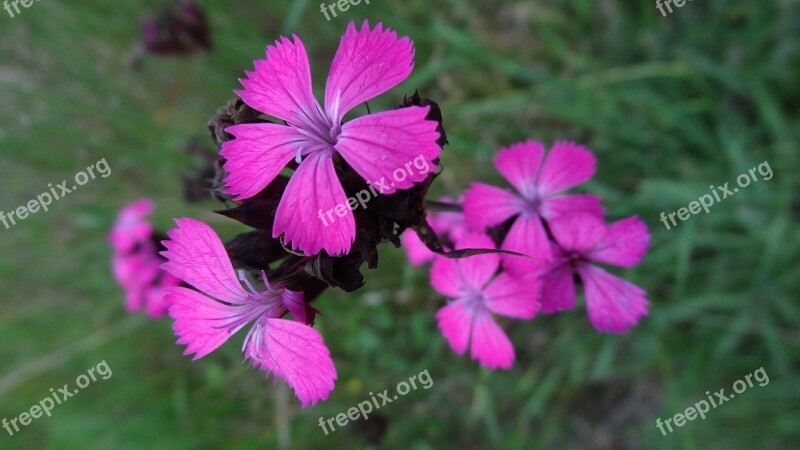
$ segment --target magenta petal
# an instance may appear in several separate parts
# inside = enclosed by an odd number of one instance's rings
[[[450,238],[451,242],[457,241],[467,230],[466,220],[464,214],[460,212],[454,212],[446,211],[444,212],[436,212],[429,216],[429,223],[433,229],[440,238],[446,236]],[[453,203],[451,199],[447,197],[443,197],[440,201],[449,203]],[[456,202],[457,205],[462,202]]]
[[[262,320],[253,325],[257,328],[247,343],[245,353],[247,357],[252,358],[254,364],[282,379],[292,388],[304,408],[309,405],[328,398],[329,394],[334,388],[337,373],[328,349],[320,333],[310,326],[291,320],[272,318]]]
[[[289,182],[277,209],[273,231],[273,237],[284,235],[284,244],[295,250],[299,250],[308,255],[318,254],[323,249],[331,256],[347,254],[355,238],[355,220],[342,186],[336,175],[330,152],[318,151],[308,155],[299,166]],[[337,208],[343,217],[336,213]]]
[[[131,313],[135,312],[139,310],[144,306],[145,302],[145,294],[143,289],[126,289],[124,305],[127,312]]]
[[[402,245],[405,250],[408,260],[412,266],[420,266],[426,263],[433,261],[436,255],[422,242],[414,230],[407,228],[401,236]]]
[[[462,294],[462,289],[465,284],[456,260],[440,256],[435,258],[430,273],[431,286],[439,293],[444,296],[450,298],[459,298]]]
[[[158,277],[161,271],[160,267],[161,261],[156,255],[154,245],[148,240],[134,253],[126,254],[115,253],[112,258],[112,264],[115,278],[126,293],[125,306],[126,311],[133,312],[138,310],[147,305],[148,297],[147,292]]]
[[[637,217],[633,216],[616,222],[607,227],[607,234],[590,253],[589,258],[601,262],[624,267],[631,267],[637,265],[647,251],[649,243],[649,233],[646,224]]]
[[[337,124],[341,122],[342,117],[355,106],[380,95],[386,92],[407,78],[413,69],[414,47],[408,36],[398,40],[397,33],[389,29],[383,30],[381,22],[371,31],[366,20],[359,31],[351,21],[340,43],[339,48],[331,66],[326,87],[325,106],[327,115]]]
[[[510,183],[525,197],[530,199],[534,197],[536,178],[538,174],[545,149],[544,145],[535,141],[531,140],[515,144],[500,150],[495,158],[494,164],[498,170],[506,179]]]
[[[548,314],[575,308],[575,299],[576,299],[574,275],[572,268],[566,264],[562,264],[545,274],[541,276],[541,287],[542,285],[541,298],[542,312]]]
[[[170,305],[165,300],[165,296],[164,289],[159,287],[150,287],[145,294],[145,310],[149,317],[156,319],[162,318],[167,312]]]
[[[465,218],[470,229],[481,231],[502,223],[513,216],[521,213],[525,207],[524,200],[507,190],[481,183],[472,183],[464,195],[463,208]]]
[[[486,307],[495,314],[521,319],[532,319],[539,309],[539,279],[534,275],[529,275],[525,277],[516,277],[504,272],[497,277],[484,289],[483,294],[486,299]]]
[[[514,361],[515,357],[513,346],[510,340],[506,334],[488,313],[477,314],[473,320],[470,346],[472,359],[478,361],[482,366],[492,369],[506,369],[510,368]]]
[[[480,292],[491,278],[496,274],[500,264],[500,256],[494,252],[489,254],[481,254],[456,260],[464,283],[472,287],[476,292]],[[495,250],[496,246],[489,236],[481,233],[473,232],[471,233],[465,233],[456,243],[456,249],[486,249]]]
[[[297,154],[301,148],[307,148],[313,145],[307,138],[294,128],[287,126],[267,123],[245,124],[228,127],[225,131],[235,136],[235,139],[225,142],[219,154],[227,160],[223,168],[229,173],[225,179],[226,193],[236,195],[238,199],[245,199],[254,196],[264,189]]]
[[[587,307],[590,320],[597,331],[616,333],[627,332],[631,326],[636,325],[641,317],[647,315],[647,307],[649,303],[646,298],[646,292],[634,284],[628,282],[590,264],[582,264],[578,270],[584,285]]]
[[[542,203],[540,211],[542,216],[548,221],[566,214],[581,212],[590,214],[602,220],[604,216],[604,209],[601,203],[602,199],[596,196],[585,194],[576,194],[574,195],[559,195],[547,198]]]
[[[537,273],[541,267],[552,259],[552,249],[541,220],[538,216],[529,216],[521,215],[514,222],[502,245],[502,249],[527,255],[531,258],[503,254],[502,258],[505,267],[511,274],[523,276],[532,273]]]
[[[470,331],[473,317],[469,310],[467,310],[462,302],[456,301],[440,309],[436,315],[438,325],[443,335],[448,342],[451,348],[456,354],[461,355],[466,351],[469,341]]]
[[[217,299],[232,303],[242,304],[248,299],[248,294],[242,287],[231,264],[229,257],[222,242],[213,230],[207,225],[199,221],[188,218],[176,219],[177,227],[167,232],[169,240],[162,241],[167,250],[161,253],[168,261],[161,268],[201,291]]]
[[[174,319],[173,328],[179,338],[177,343],[187,345],[184,355],[195,354],[194,359],[202,358],[220,346],[232,335],[242,328],[247,323],[243,322],[233,328],[226,326],[236,307],[226,305],[211,299],[196,291],[181,287],[168,288],[164,296],[165,301],[172,304],[169,310],[170,316]]]
[[[562,248],[568,252],[572,251],[584,255],[588,254],[591,249],[606,235],[606,228],[602,221],[594,216],[584,213],[574,213],[549,221],[550,229],[555,239]]]
[[[111,264],[112,266],[112,273],[115,279],[122,287],[127,289],[129,287],[135,285],[138,279],[137,274],[142,266],[142,257],[137,254],[129,255],[115,252],[112,256]]]
[[[114,249],[120,252],[128,252],[132,250],[138,242],[149,240],[153,230],[152,225],[147,221],[147,217],[151,214],[154,208],[153,200],[144,198],[124,205],[120,210],[108,238],[111,245]]]
[[[281,292],[281,299],[283,304],[290,313],[294,316],[295,320],[301,323],[309,324],[313,323],[313,317],[311,321],[308,321],[307,312],[308,311],[303,292],[299,292],[283,289]]]
[[[425,120],[429,107],[411,107],[371,114],[354,119],[344,124],[335,148],[360,176],[373,185],[380,194],[392,194],[398,189],[410,189],[414,183],[424,181],[436,168],[433,161],[439,156],[441,149],[436,142],[439,136],[437,130],[437,122]]]
[[[547,156],[538,179],[538,188],[540,195],[544,196],[576,186],[590,179],[596,170],[596,161],[594,155],[587,149],[572,142],[561,141],[554,144]]]
[[[255,72],[246,72],[248,78],[239,80],[244,88],[236,92],[246,104],[261,112],[293,124],[313,122],[319,123],[322,116],[321,109],[313,95],[310,68],[305,48],[300,38],[295,35],[293,42],[284,37],[267,47],[266,60],[255,60]]]
[[[168,311],[171,306],[170,302],[166,296],[169,288],[179,286],[182,282],[168,273],[162,272],[162,277],[157,284],[149,287],[145,294],[145,305],[147,314],[151,317],[157,319],[163,317]]]

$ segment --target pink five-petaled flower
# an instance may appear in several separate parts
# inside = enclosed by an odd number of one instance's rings
[[[322,249],[332,256],[349,253],[356,231],[354,216],[351,212],[329,224],[319,218],[338,205],[348,205],[348,200],[334,167],[334,155],[338,154],[368,183],[391,179],[393,172],[420,155],[431,163],[439,154],[437,122],[425,120],[429,107],[409,107],[362,116],[342,124],[343,117],[356,106],[386,92],[407,78],[413,68],[414,44],[406,37],[398,40],[397,33],[378,25],[371,31],[366,20],[360,31],[350,22],[332,64],[326,85],[324,110],[313,96],[308,57],[302,41],[296,35],[293,42],[286,38],[267,48],[266,59],[255,61],[255,72],[247,72],[248,78],[241,80],[244,89],[236,92],[246,104],[263,113],[285,121],[287,125],[270,123],[242,124],[225,129],[236,138],[224,144],[220,154],[227,160],[224,168],[229,174],[225,180],[227,192],[242,200],[254,196],[267,186],[292,159],[299,163],[276,210],[273,237],[283,235],[287,244],[308,254],[318,254]],[[403,181],[396,180],[381,193],[390,195],[399,189],[407,189],[426,178],[427,174],[410,174]]]
[[[113,250],[111,262],[113,274],[116,280],[125,291],[125,309],[129,312],[139,311],[143,306],[149,316],[156,319],[164,316],[169,306],[164,297],[164,289],[180,285],[180,280],[161,270],[160,266],[163,262],[153,241],[154,226],[146,219],[153,212],[153,202],[148,199],[141,199],[125,205],[119,212],[108,238]]]
[[[591,322],[598,331],[616,333],[625,332],[647,314],[646,292],[637,286],[613,275],[590,263],[600,262],[623,267],[636,266],[648,249],[649,235],[646,225],[636,216],[621,220],[607,226],[595,216],[585,213],[575,213],[562,216],[549,222],[550,228],[559,246],[555,251],[556,255],[549,266],[544,269],[541,277],[542,289],[542,312],[550,313],[574,308],[576,295],[574,273],[579,275],[584,286],[588,314]]]
[[[487,368],[510,368],[515,358],[514,351],[511,341],[495,321],[490,313],[521,319],[532,319],[539,309],[538,292],[538,280],[532,273],[522,277],[514,277],[505,272],[495,275],[500,265],[499,254],[486,254],[459,259],[436,257],[431,270],[431,284],[441,294],[454,300],[439,310],[436,315],[439,327],[453,351],[460,355],[464,353],[469,345],[471,352],[471,357]],[[466,233],[456,243],[456,249],[466,248],[495,249],[495,245],[488,236],[478,233]]]
[[[501,224],[510,218],[515,217],[512,225],[501,246],[502,249],[526,254],[534,260],[504,255],[503,260],[505,269],[515,274],[529,273],[537,269],[537,263],[546,263],[552,256],[552,250],[542,220],[548,220],[570,212],[583,211],[602,217],[603,211],[598,197],[587,195],[563,195],[558,193],[587,181],[595,172],[596,162],[592,152],[572,142],[556,142],[546,157],[544,144],[534,141],[525,141],[500,150],[494,161],[495,166],[507,181],[516,189],[517,193],[482,183],[473,183],[465,194],[464,209],[467,223],[471,229],[481,230]]]
[[[279,318],[289,311],[302,317],[303,294],[270,284],[262,272],[266,287],[264,291],[256,291],[242,272],[242,278],[248,289],[244,289],[237,277],[222,242],[208,225],[192,219],[177,219],[177,227],[168,233],[170,240],[163,242],[168,250],[162,253],[168,260],[163,268],[200,291],[179,287],[169,289],[166,295],[172,303],[169,313],[174,320],[173,327],[179,343],[188,345],[184,354],[195,354],[194,359],[202,358],[223,344],[228,338],[251,322],[255,322],[246,337],[242,349],[246,358],[252,358],[253,365],[284,380],[293,388],[303,407],[325,399],[333,389],[337,374],[322,336],[314,329],[303,322]]]

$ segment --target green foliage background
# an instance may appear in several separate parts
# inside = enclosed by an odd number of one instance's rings
[[[490,1],[371,1],[326,22],[316,3],[305,1],[201,1],[213,24],[214,52],[178,60],[148,57],[138,73],[125,64],[138,34],[138,19],[168,2],[40,1],[13,19],[0,12],[0,210],[9,211],[104,157],[113,171],[8,230],[0,227],[0,417],[12,418],[104,359],[114,376],[94,384],[12,437],[0,429],[0,449],[175,449],[366,448],[365,431],[378,425],[377,417],[326,435],[316,426],[319,416],[331,417],[427,368],[435,383],[430,390],[417,390],[379,411],[388,425],[380,448],[426,449],[633,448],[794,448],[800,440],[798,261],[798,161],[800,89],[800,4],[795,0],[752,2],[715,0],[690,2],[663,19],[652,2],[610,0]],[[501,183],[490,162],[498,147],[529,138],[543,140],[572,139],[586,144],[598,155],[599,173],[584,189],[604,197],[610,221],[636,214],[651,226],[651,250],[638,268],[619,273],[649,291],[651,314],[627,336],[594,333],[583,309],[526,322],[504,322],[514,341],[519,359],[511,371],[492,373],[451,352],[438,332],[433,315],[443,302],[428,286],[426,271],[409,268],[400,249],[382,248],[380,268],[366,273],[367,285],[352,296],[330,290],[318,303],[324,314],[318,321],[340,372],[337,387],[328,401],[303,411],[290,392],[242,363],[239,348],[243,334],[198,363],[180,355],[168,319],[157,322],[122,311],[122,293],[110,278],[106,234],[120,205],[145,195],[157,200],[156,226],[166,230],[173,217],[192,216],[212,224],[225,239],[243,229],[210,211],[216,204],[188,206],[181,201],[180,176],[190,160],[182,152],[189,138],[206,138],[205,122],[230,98],[239,78],[271,41],[290,32],[300,35],[309,50],[318,91],[348,20],[381,21],[416,42],[416,71],[403,85],[370,104],[373,110],[384,109],[415,89],[442,104],[449,140],[435,194],[457,196],[472,180]],[[766,160],[774,170],[774,179],[758,182],[668,232],[657,219],[661,211],[671,212]],[[654,424],[689,406],[763,366],[770,384],[749,390],[664,438]]]

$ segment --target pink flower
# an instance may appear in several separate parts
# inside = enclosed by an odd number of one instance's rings
[[[454,212],[447,211],[439,212],[429,213],[427,220],[429,225],[434,231],[442,242],[454,242],[460,239],[467,230],[464,215],[460,212]],[[414,266],[419,266],[433,261],[436,256],[420,239],[415,231],[411,229],[407,229],[401,236],[402,244],[405,250],[410,263]],[[451,203],[453,201],[448,196],[440,199],[441,202]]]
[[[163,290],[167,287],[180,285],[180,280],[159,269],[163,261],[153,240],[154,230],[147,218],[154,208],[150,199],[142,199],[125,205],[120,211],[118,217],[109,235],[109,241],[113,250],[111,262],[112,272],[115,278],[125,291],[125,309],[129,312],[134,312],[144,308],[148,315],[154,318],[159,318],[165,315],[169,306],[164,299]]]
[[[574,273],[579,276],[585,289],[586,302],[590,321],[598,331],[615,333],[625,332],[647,314],[646,292],[637,286],[613,275],[590,263],[600,262],[623,267],[631,267],[637,264],[648,249],[649,235],[646,225],[635,216],[616,222],[606,227],[597,217],[586,213],[574,213],[549,221],[550,228],[560,248],[555,251],[556,255],[549,267],[544,270],[542,277],[542,311],[548,313],[575,308],[575,292]]]
[[[153,212],[154,206],[152,200],[144,198],[139,200],[126,204],[119,212],[115,223],[109,235],[109,242],[113,248],[121,252],[127,252],[132,250],[136,244],[150,239],[153,232],[153,226],[147,221],[147,217]]]
[[[516,189],[517,193],[481,183],[473,183],[465,193],[464,210],[468,225],[474,230],[483,230],[503,223],[514,217],[513,223],[501,246],[502,249],[530,255],[534,260],[504,255],[503,260],[505,268],[515,274],[529,273],[536,270],[538,263],[546,263],[552,256],[552,251],[543,222],[569,212],[583,211],[602,217],[603,211],[598,197],[587,195],[565,195],[560,192],[585,182],[594,174],[596,163],[593,154],[585,148],[571,142],[556,142],[546,157],[544,144],[534,141],[525,141],[500,150],[494,162],[499,172]]]
[[[242,272],[240,276],[247,289],[240,284],[223,244],[211,228],[204,223],[191,219],[176,219],[177,227],[168,233],[170,240],[163,242],[167,249],[163,254],[169,261],[161,267],[200,291],[179,287],[167,289],[166,298],[173,303],[169,312],[174,321],[173,328],[180,344],[187,344],[184,355],[195,354],[194,359],[202,358],[220,346],[232,335],[250,323],[254,323],[244,341],[242,349],[246,358],[251,358],[255,366],[284,380],[293,388],[303,407],[325,399],[333,389],[337,374],[322,336],[314,329],[302,322],[305,318],[298,317],[294,311],[302,311],[305,304],[302,293],[288,290],[278,285],[271,285],[262,271],[262,277],[266,286],[264,291],[256,290]],[[281,319],[290,309],[300,321]]]
[[[431,163],[439,154],[437,122],[425,120],[429,107],[409,107],[367,115],[342,123],[343,117],[356,106],[386,92],[407,78],[413,67],[414,44],[406,37],[398,40],[397,34],[379,24],[371,31],[366,20],[360,31],[350,22],[333,61],[327,81],[324,110],[313,96],[308,57],[300,37],[293,36],[294,42],[285,38],[266,49],[267,59],[255,61],[255,72],[247,72],[248,78],[240,81],[245,88],[237,93],[245,103],[263,113],[285,121],[286,125],[272,123],[240,124],[225,129],[237,138],[223,144],[221,154],[227,161],[224,167],[229,174],[225,181],[228,193],[243,199],[252,197],[264,189],[293,159],[299,163],[276,210],[273,237],[284,235],[286,244],[307,254],[318,254],[322,249],[332,256],[348,253],[355,238],[355,220],[351,212],[326,225],[319,217],[339,205],[348,205],[348,199],[336,172],[340,157],[369,183],[386,182],[386,187],[381,194],[391,194],[400,189],[407,189],[426,178],[427,174],[413,173],[401,181],[391,175],[416,157],[422,156]]]
[[[500,265],[500,257],[496,254],[486,254],[459,259],[437,257],[431,270],[431,284],[440,294],[455,300],[439,310],[436,316],[441,330],[453,351],[460,355],[470,346],[472,359],[489,368],[510,368],[515,358],[513,347],[510,340],[493,318],[491,313],[521,319],[532,319],[539,309],[538,294],[538,281],[535,276],[513,277],[506,273],[495,275]],[[495,249],[495,245],[488,236],[478,233],[466,233],[456,244],[456,248],[472,248]]]

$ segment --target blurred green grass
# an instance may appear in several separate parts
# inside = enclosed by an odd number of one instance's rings
[[[355,423],[326,436],[317,426],[318,416],[331,417],[427,368],[435,383],[430,390],[417,390],[379,411],[388,425],[382,448],[710,448],[794,448],[800,437],[798,262],[798,156],[800,53],[800,16],[796,2],[693,2],[663,19],[652,4],[616,1],[420,1],[363,3],[328,23],[313,2],[200,2],[211,18],[215,48],[211,54],[177,59],[147,58],[138,73],[124,64],[138,36],[138,19],[167,2],[68,2],[44,0],[13,19],[0,13],[0,210],[9,211],[104,157],[113,175],[92,182],[7,231],[0,227],[0,417],[12,418],[104,359],[115,375],[90,387],[12,437],[0,431],[0,448],[157,449],[276,448],[288,439],[294,448],[363,448],[368,444]],[[417,50],[415,73],[401,86],[371,104],[373,110],[384,109],[415,89],[441,103],[451,145],[443,154],[444,171],[433,194],[457,195],[473,180],[502,183],[489,164],[498,147],[523,139],[573,139],[587,144],[598,155],[599,172],[585,190],[604,196],[610,221],[637,213],[651,228],[652,248],[642,264],[623,275],[648,290],[652,313],[627,336],[598,335],[591,329],[584,309],[527,322],[503,322],[513,337],[519,359],[511,371],[492,373],[450,353],[432,318],[442,301],[427,286],[427,273],[407,267],[400,249],[382,248],[380,269],[366,273],[367,285],[352,296],[330,290],[318,303],[325,315],[318,321],[339,370],[337,388],[326,403],[302,411],[290,392],[241,363],[240,336],[201,362],[191,362],[174,343],[169,321],[154,322],[122,312],[122,292],[111,282],[105,236],[119,205],[145,195],[157,200],[156,224],[164,230],[175,216],[199,217],[228,238],[242,229],[208,211],[217,205],[187,206],[181,202],[180,176],[188,161],[182,150],[191,137],[205,137],[205,121],[230,98],[243,71],[281,34],[298,33],[309,50],[318,92],[347,21],[381,21],[414,40]],[[776,173],[668,232],[657,219],[660,211],[672,212],[766,159]],[[655,426],[655,418],[667,418],[763,366],[771,379],[767,386],[754,388],[664,438]]]

